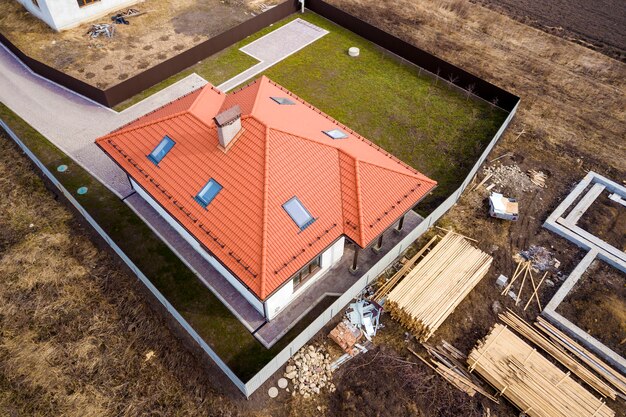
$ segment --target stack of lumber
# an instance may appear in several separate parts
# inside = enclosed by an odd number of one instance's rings
[[[438,328],[475,286],[486,274],[492,262],[492,257],[474,247],[461,235],[451,232],[446,235],[406,276],[389,294],[385,304],[392,316],[409,329],[423,342],[429,339]]]
[[[440,237],[436,235],[410,259],[387,281],[380,286],[376,292],[371,298],[374,302],[380,303],[402,278],[404,278],[408,272],[412,269],[415,264],[424,253],[431,248],[432,244]]]
[[[591,369],[601,376],[617,390],[619,396],[626,400],[626,377],[618,372],[613,368],[595,355],[583,347],[574,340],[565,334],[541,317],[538,317],[535,325],[556,344],[587,365]]]
[[[616,391],[592,372],[583,366],[576,360],[569,355],[560,347],[553,343],[525,321],[510,310],[504,314],[500,314],[499,317],[503,322],[522,336],[541,348],[551,356],[580,378],[584,382],[602,395],[610,398],[616,400]]]
[[[471,351],[468,360],[470,371],[474,370],[523,412],[530,417],[611,417],[616,414],[602,401],[596,398],[567,374],[563,372],[505,326],[497,323],[487,337]]]

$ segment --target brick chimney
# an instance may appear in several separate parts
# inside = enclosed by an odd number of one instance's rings
[[[238,104],[218,114],[214,119],[217,126],[219,142],[222,148],[226,150],[234,139],[236,138],[242,129],[241,120],[241,110]]]

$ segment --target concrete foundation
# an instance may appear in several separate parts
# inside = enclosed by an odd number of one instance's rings
[[[621,372],[626,374],[626,360],[615,352],[555,311],[559,305],[573,288],[594,260],[599,259],[619,270],[626,273],[626,253],[577,226],[577,222],[603,191],[608,190],[618,195],[622,198],[626,198],[626,188],[594,172],[589,172],[546,220],[544,227],[572,242],[583,249],[588,250],[587,254],[571,273],[542,312],[544,317],[593,351]],[[579,199],[576,205],[566,217],[562,217],[577,199]]]

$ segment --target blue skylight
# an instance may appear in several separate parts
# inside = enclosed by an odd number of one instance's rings
[[[333,139],[343,139],[349,137],[346,133],[339,129],[334,129],[330,130],[323,131],[323,133],[324,133]]]
[[[175,143],[169,136],[165,136],[157,146],[147,157],[156,165],[160,164],[159,163],[165,156],[173,147]]]
[[[285,97],[271,97],[272,100],[281,105],[295,105],[295,102]]]
[[[208,183],[202,188],[195,198],[198,203],[205,208],[206,208],[217,195],[223,187],[217,182],[213,179],[210,179]]]
[[[315,220],[308,211],[299,200],[295,195],[294,197],[289,200],[282,205],[285,210],[300,229],[303,230],[315,221]]]

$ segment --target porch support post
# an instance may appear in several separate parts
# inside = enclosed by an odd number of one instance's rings
[[[375,253],[379,253],[382,247],[383,243],[383,239],[384,233],[381,233],[378,238],[377,242],[376,243],[372,248]]]
[[[354,274],[358,271],[358,257],[360,252],[360,248],[357,246],[354,251],[352,264],[349,270],[350,270],[351,273]]]
[[[401,232],[402,228],[403,230],[403,225],[405,217],[405,215],[403,215],[400,219],[396,228],[394,228],[394,231],[397,233]]]

